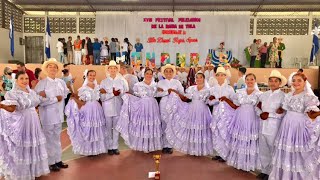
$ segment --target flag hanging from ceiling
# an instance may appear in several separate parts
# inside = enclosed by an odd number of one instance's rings
[[[46,34],[45,32],[46,37],[45,46],[45,51],[47,58],[51,58],[50,46],[51,36],[50,26],[49,22],[49,18],[47,16]]]
[[[14,29],[13,20],[13,16],[11,16],[10,21],[10,27],[9,27],[10,29],[9,34],[10,42],[10,46],[11,56],[14,57]]]
[[[313,63],[316,57],[316,55],[319,49],[319,39],[318,41],[319,27],[318,22],[316,22],[315,25],[313,34],[312,47],[310,58],[310,62]]]

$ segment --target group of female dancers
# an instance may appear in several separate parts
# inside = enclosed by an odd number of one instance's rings
[[[209,87],[204,74],[200,72],[195,75],[196,85],[188,87],[185,91],[180,81],[174,79],[176,72],[175,66],[168,64],[161,68],[161,73],[165,79],[155,83],[153,79],[153,70],[147,68],[144,72],[144,80],[130,86],[123,76],[119,74],[120,67],[115,61],[111,61],[106,67],[107,77],[98,85],[96,78],[96,72],[92,70],[86,72],[85,80],[82,86],[65,107],[64,112],[67,118],[68,130],[75,154],[93,156],[105,153],[119,155],[118,144],[119,133],[130,148],[137,151],[150,152],[160,150],[166,154],[171,154],[174,149],[183,153],[196,156],[214,156],[213,159],[244,171],[260,170],[259,179],[304,179],[320,179],[320,137],[319,102],[317,97],[306,89],[306,76],[302,73],[297,73],[292,77],[293,91],[287,94],[281,91],[280,87],[286,84],[287,79],[276,70],[272,71],[269,77],[269,91],[262,93],[256,87],[256,76],[248,73],[245,77],[246,88],[235,91],[226,81],[227,71],[222,67],[218,67],[215,76],[218,83],[213,87]],[[34,91],[28,88],[28,75],[19,72],[16,77],[16,84],[12,91],[7,93],[5,99],[0,105],[0,173],[10,179],[32,179],[47,173],[51,170],[55,170],[68,166],[56,157],[62,154],[56,149],[59,145],[55,139],[57,130],[61,130],[61,109],[59,105],[62,99],[66,97],[66,87],[56,77],[59,67],[56,61],[50,60],[45,63],[43,68],[48,74],[47,79],[41,80]],[[42,129],[40,125],[35,107],[39,106]],[[213,106],[212,113],[209,106]]]

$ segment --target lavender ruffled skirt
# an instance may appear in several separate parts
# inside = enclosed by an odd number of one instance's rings
[[[73,149],[74,154],[87,155],[96,155],[101,154],[106,152],[108,148],[106,140],[107,135],[106,123],[103,110],[101,106],[98,101],[89,101],[79,110],[76,102],[71,99],[65,108],[65,113],[67,117],[68,129],[68,133],[70,137],[72,143]]]
[[[275,141],[275,150],[272,161],[273,167],[269,179],[275,179],[273,180],[284,179],[307,180],[312,179],[312,174],[310,170],[313,166],[314,168],[316,164],[312,164],[310,160],[313,151],[318,137],[319,131],[319,125],[315,126],[311,121],[305,114],[291,111],[288,111],[283,119]]]
[[[212,118],[209,108],[203,101],[199,100],[194,100],[190,103],[183,102],[177,94],[174,93],[170,94],[166,110],[167,109],[170,121],[168,122],[166,130],[166,136],[169,142],[175,149],[179,151],[191,155],[200,156],[213,155],[212,137],[212,133],[210,127],[210,125]]]
[[[141,98],[128,94],[127,94],[122,97],[123,99],[123,103],[119,119],[116,128],[116,130],[120,132],[122,137],[125,141],[125,142],[131,149],[139,151],[148,152],[156,151],[162,149],[162,133],[160,117],[159,107],[157,102],[155,98],[151,97],[145,97]]]
[[[231,120],[228,128],[226,140],[227,146],[230,150],[228,155],[226,159],[228,165],[232,166],[239,169],[246,171],[254,170],[260,168],[260,163],[258,155],[259,150],[258,149],[258,144],[259,128],[260,122],[258,116],[257,116],[253,105],[244,104],[240,106],[235,112],[235,114]]]
[[[46,148],[46,140],[41,128],[39,118],[35,108],[30,108],[23,110],[18,110],[12,113],[10,113],[2,109],[0,111],[0,175],[4,176],[6,180],[7,179],[18,179],[22,180],[35,179],[35,178],[49,173],[48,162],[48,158]]]
[[[228,128],[229,124],[235,113],[235,110],[231,107],[225,102],[219,102],[218,104],[213,107],[212,117],[212,121],[210,126],[212,131],[213,148],[218,154],[218,155],[224,159],[226,159],[228,154],[229,154],[229,149],[226,143],[227,133]]]

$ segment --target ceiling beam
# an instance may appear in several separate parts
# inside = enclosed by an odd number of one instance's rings
[[[158,6],[163,6],[172,5],[172,4],[176,6],[198,6],[196,5],[205,6],[225,6],[230,5],[234,6],[241,5],[260,5],[260,1],[255,2],[257,3],[249,2],[232,2],[228,3],[224,2],[220,3],[214,2],[184,2],[175,2],[171,3],[159,2],[118,2],[120,1],[112,2],[99,2],[91,3],[87,0],[88,4],[89,4],[93,6],[105,5],[120,6],[142,6],[140,5],[149,6],[153,6],[151,5]],[[87,5],[82,3],[77,2],[73,2],[71,3],[67,1],[62,3],[57,1],[53,2],[39,1],[35,3],[34,2],[32,3],[24,1],[25,2],[16,2],[15,4],[23,6],[24,5],[47,5],[45,6],[52,5],[75,5],[80,6]],[[299,2],[273,1],[271,2],[269,1],[265,2],[264,1],[264,5],[320,5],[320,2],[315,4],[315,2],[302,2],[304,3]]]

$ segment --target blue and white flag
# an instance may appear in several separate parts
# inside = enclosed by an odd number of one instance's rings
[[[319,49],[319,39],[318,41],[319,28],[318,24],[316,21],[315,27],[313,31],[312,49],[311,52],[310,58],[310,62],[313,63],[316,57],[316,55]]]
[[[11,16],[10,21],[10,29],[9,34],[10,42],[10,46],[11,56],[14,57],[14,29],[13,20],[13,16]]]
[[[49,22],[49,18],[47,16],[46,34],[45,32],[46,37],[45,44],[45,52],[48,59],[51,58],[50,46],[51,36],[50,26]]]

